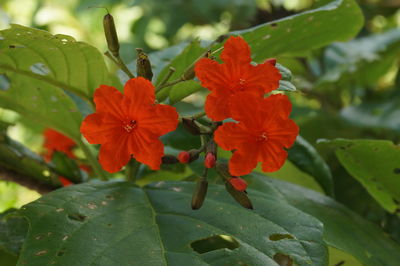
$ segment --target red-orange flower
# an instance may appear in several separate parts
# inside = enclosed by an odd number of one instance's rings
[[[164,147],[162,143],[159,139],[160,136],[176,129],[178,122],[178,115],[174,107],[160,104],[155,104],[155,90],[153,85],[147,80],[141,77],[137,77],[129,80],[125,85],[123,94],[114,87],[103,85],[96,89],[94,95],[94,99],[96,106],[96,112],[86,117],[81,126],[81,132],[90,144],[102,144],[100,149],[99,158],[99,162],[106,171],[111,172],[119,171],[133,156],[138,161],[147,165],[152,169],[156,170],[160,168],[161,158],[164,154]]]
[[[202,86],[212,91],[207,97],[205,105],[206,115],[215,121],[221,121],[227,118],[231,117],[230,104],[230,98],[235,94],[239,92],[246,92],[261,97],[266,93],[278,88],[281,75],[277,68],[268,62],[254,66],[251,63],[250,48],[243,38],[239,37],[230,37],[225,44],[223,52],[221,54],[221,58],[224,63],[220,64],[216,61],[207,58],[203,58],[198,61],[195,66],[195,72],[200,81]]]
[[[43,133],[44,139],[44,143],[43,145],[46,149],[46,153],[44,154],[44,158],[47,162],[51,161],[54,152],[57,151],[65,153],[68,157],[72,158],[76,158],[74,154],[72,153],[72,149],[76,144],[73,140],[66,136],[52,129],[46,129]]]
[[[235,150],[229,162],[229,170],[231,175],[236,176],[240,176],[248,174],[256,167],[258,162],[262,162],[262,170],[266,172],[272,172],[281,168],[287,156],[287,152],[283,149],[292,146],[300,130],[293,120],[288,118],[291,111],[291,104],[287,96],[278,94],[269,96],[265,99],[244,93],[240,93],[232,97],[231,104],[236,107],[232,109],[232,118],[240,122],[238,123],[231,122],[225,123],[216,130],[214,139],[219,146],[226,150]]]
[[[58,177],[60,182],[62,183],[63,187],[69,186],[75,184],[66,178],[62,176],[60,176]]]

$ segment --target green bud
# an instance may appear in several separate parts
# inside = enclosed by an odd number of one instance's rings
[[[117,34],[113,18],[111,14],[106,14],[103,19],[103,25],[106,39],[109,51],[113,54],[114,58],[119,56],[119,43]]]
[[[251,202],[247,195],[247,193],[243,191],[239,191],[234,188],[229,182],[225,182],[225,185],[226,189],[228,192],[239,204],[248,209],[253,209],[252,203]]]
[[[137,54],[137,74],[138,78],[140,76],[145,78],[150,81],[152,80],[153,74],[151,64],[147,55],[148,54],[145,54],[141,48],[136,48]]]
[[[197,209],[201,208],[202,205],[205,199],[208,187],[208,182],[206,178],[204,177],[200,177],[200,178],[197,182],[197,184],[193,194],[192,199],[191,206],[193,210],[197,210]]]

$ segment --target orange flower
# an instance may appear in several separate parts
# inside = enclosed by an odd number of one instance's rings
[[[207,97],[205,105],[206,115],[215,121],[221,121],[227,118],[231,117],[230,104],[230,98],[238,92],[246,92],[261,97],[266,93],[278,88],[281,75],[279,71],[275,66],[268,62],[254,66],[251,63],[250,48],[246,42],[240,37],[230,37],[224,45],[224,49],[220,57],[224,63],[220,64],[217,62],[208,58],[203,58],[198,61],[195,66],[195,72],[203,87],[208,88],[211,92]]]
[[[178,122],[178,115],[174,107],[160,104],[155,104],[155,97],[154,86],[147,80],[141,77],[128,80],[124,87],[124,95],[114,87],[103,85],[96,89],[94,95],[94,99],[96,106],[96,112],[86,117],[81,126],[81,132],[90,144],[101,144],[99,156],[99,162],[106,171],[111,172],[117,172],[133,157],[138,161],[147,165],[152,169],[156,170],[160,168],[161,158],[164,154],[164,147],[162,143],[159,139],[160,136],[176,129]]]
[[[66,178],[62,176],[60,176],[58,177],[60,182],[62,183],[63,187],[66,187],[75,184]]]
[[[240,176],[248,174],[256,167],[258,162],[262,162],[262,170],[265,172],[272,172],[281,168],[285,161],[288,153],[283,149],[292,146],[300,130],[293,120],[288,118],[291,111],[291,104],[287,96],[278,94],[272,95],[265,99],[244,93],[240,93],[231,98],[231,104],[235,106],[232,110],[232,118],[240,122],[238,123],[231,122],[225,123],[216,130],[215,135],[215,140],[218,145],[226,150],[235,150],[229,162],[229,170],[231,175],[236,176]]]
[[[43,132],[44,138],[44,143],[43,145],[46,149],[47,150],[44,156],[45,161],[49,162],[52,158],[54,152],[57,151],[65,153],[68,157],[72,158],[76,158],[74,154],[72,153],[72,149],[76,144],[73,140],[60,133],[59,132],[52,129],[47,129]]]

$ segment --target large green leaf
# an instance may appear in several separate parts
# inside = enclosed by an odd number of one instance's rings
[[[340,162],[352,176],[360,182],[368,191],[384,208],[390,212],[396,212],[400,207],[400,150],[399,146],[395,145],[390,141],[384,140],[355,140],[338,139],[330,141],[326,141],[334,147],[336,155]]]
[[[195,184],[191,182],[160,182],[142,189],[126,182],[104,182],[102,183],[88,183],[72,186],[49,193],[37,201],[23,207],[22,214],[28,218],[30,230],[20,255],[18,265],[46,265],[50,264],[65,265],[192,265],[235,265],[244,263],[250,265],[277,265],[272,258],[277,254],[287,254],[299,265],[327,265],[327,250],[322,240],[322,227],[320,222],[290,206],[271,188],[266,194],[249,190],[255,210],[244,209],[231,199],[223,186],[210,185],[207,198],[201,210],[193,211],[190,207],[191,195]],[[218,242],[219,247],[213,247],[212,242]],[[212,246],[207,251],[207,242]]]
[[[333,196],[334,193],[333,188],[333,184],[332,175],[329,167],[324,160],[313,146],[303,138],[300,136],[298,136],[294,145],[289,149],[288,154],[288,159],[301,170],[309,174],[314,177],[324,190],[327,195]]]
[[[340,114],[342,118],[346,121],[354,125],[367,128],[387,129],[400,134],[400,95],[397,91],[396,93],[391,95],[387,98],[383,100],[365,101],[359,105],[355,106],[349,106],[341,110]]]
[[[109,84],[109,77],[103,57],[95,48],[87,44],[75,41],[72,37],[64,35],[52,35],[47,32],[18,25],[13,25],[8,29],[0,31],[0,72],[9,82],[9,87],[0,91],[0,107],[11,109],[47,127],[52,127],[77,140],[80,136],[79,127],[82,117],[74,101],[67,95],[66,91],[90,100],[94,91],[100,84]]]
[[[16,209],[10,209],[5,212],[0,214],[0,250],[4,251],[13,256],[18,256],[26,235],[28,231],[28,225],[26,219],[23,217],[16,215]]]
[[[354,0],[335,0],[321,7],[288,17],[257,26],[252,28],[232,33],[242,35],[251,46],[253,59],[259,61],[282,54],[306,51],[324,46],[335,41],[345,41],[355,36],[361,28],[363,24],[363,16],[360,9]]]
[[[265,193],[270,193],[271,186],[275,188],[287,201],[291,205],[304,211],[320,220],[324,225],[324,240],[331,246],[350,254],[365,266],[378,266],[397,265],[400,260],[400,246],[387,236],[380,228],[359,216],[334,200],[319,193],[302,187],[258,174],[252,174],[247,177],[251,187]]]
[[[348,86],[354,88],[351,81],[356,82],[360,85],[374,84],[377,80],[389,70],[395,60],[399,57],[400,45],[400,29],[394,29],[381,34],[372,35],[344,43],[335,43],[326,49],[324,53],[324,68],[326,71],[318,81],[318,86],[326,86],[327,83],[336,84],[341,81],[340,87]]]

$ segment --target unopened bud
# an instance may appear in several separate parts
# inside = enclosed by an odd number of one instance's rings
[[[216,158],[214,154],[210,152],[208,154],[207,152],[204,162],[205,167],[209,168],[213,168],[214,167],[216,162]]]
[[[185,81],[188,80],[192,80],[195,76],[195,72],[194,70],[196,62],[202,58],[209,58],[211,55],[211,50],[209,50],[203,54],[185,70],[181,77],[181,80]]]
[[[274,66],[276,65],[276,58],[270,58],[264,61],[266,62],[263,63],[269,63]]]
[[[184,164],[189,162],[190,160],[190,156],[189,152],[185,151],[183,151],[178,154],[178,159],[180,163]]]
[[[106,14],[103,19],[103,25],[106,39],[109,51],[114,55],[112,56],[118,57],[119,55],[119,43],[117,34],[113,18],[111,14]]]
[[[208,187],[208,182],[205,177],[201,177],[197,182],[197,184],[193,194],[192,199],[191,206],[193,210],[197,210],[197,209],[201,208],[202,205],[205,199]]]
[[[239,204],[248,209],[253,209],[252,203],[251,202],[246,193],[246,192],[237,190],[232,186],[230,182],[225,182],[225,185],[226,189],[229,193]]]
[[[72,182],[64,177],[60,176],[58,178],[61,183],[62,183],[63,187],[69,186],[74,184],[72,183],[74,182]]]
[[[228,180],[232,177],[229,172],[228,165],[226,163],[222,163],[219,161],[217,161],[215,166],[218,173],[224,180]]]
[[[163,164],[174,164],[179,162],[178,158],[176,156],[170,155],[164,155],[161,159]]]
[[[196,124],[194,119],[186,118],[182,118],[182,124],[185,129],[190,133],[193,135],[200,135],[200,129],[197,124]]]
[[[244,179],[237,177],[231,177],[233,178],[228,179],[229,183],[238,191],[245,191],[247,188],[247,183]]]
[[[141,48],[138,48],[136,49],[137,53],[137,76],[143,77],[150,81],[152,80],[153,74],[151,66],[151,64],[147,55],[148,54],[145,54]]]

